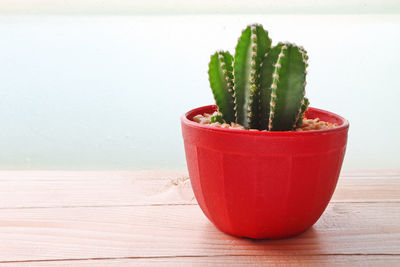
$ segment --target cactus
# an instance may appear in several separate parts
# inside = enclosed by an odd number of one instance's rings
[[[209,80],[216,103],[223,118],[227,123],[235,122],[234,104],[233,91],[233,81],[232,67],[233,59],[232,55],[228,52],[224,52],[216,52],[211,58],[209,65]]]
[[[270,50],[271,40],[268,36],[268,34],[261,25],[250,25],[243,31],[236,47],[233,72],[235,82],[234,87],[235,109],[236,122],[242,125],[246,128],[258,128],[259,118],[258,119],[259,99],[259,77],[260,68],[258,67],[261,63],[266,53]]]
[[[284,44],[281,48],[278,58],[274,67],[273,81],[271,86],[270,109],[268,125],[268,130],[272,130],[285,131],[292,130],[301,111],[301,107],[305,92],[305,85],[307,58],[305,51],[298,47],[291,44]]]
[[[223,118],[222,114],[218,113],[219,114],[213,114],[210,118],[210,122],[213,123],[217,122],[222,123],[226,122],[225,121]]]
[[[307,109],[309,105],[309,101],[305,96],[303,100],[301,103],[301,110],[297,118],[296,119],[296,125],[292,126],[295,127],[299,127],[302,123],[303,122],[304,114]]]
[[[260,129],[268,129],[269,119],[270,113],[271,91],[271,87],[273,80],[275,70],[275,66],[283,44],[279,44],[272,48],[269,53],[266,54],[263,60],[262,64],[260,64],[261,71],[260,72],[260,102],[259,109]]]
[[[234,58],[227,52],[217,52],[211,58],[209,66],[209,76],[210,84],[216,103],[224,121],[228,123],[235,122],[242,125],[247,129],[255,129],[273,131],[289,131],[301,125],[304,113],[310,102],[305,98],[306,72],[308,56],[303,48],[290,43],[280,43],[271,48],[271,39],[261,25],[255,24],[247,27],[242,33],[237,45]]]

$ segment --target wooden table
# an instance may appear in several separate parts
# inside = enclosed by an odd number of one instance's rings
[[[186,172],[159,172],[155,171],[121,172],[10,171],[0,172],[0,266],[122,266],[136,264],[142,265],[171,266],[188,263],[216,265],[257,265],[268,264],[304,266],[344,265],[359,266],[400,266],[400,170],[389,171],[348,172],[341,175],[335,194],[325,213],[311,229],[296,238],[274,241],[256,241],[231,237],[217,230],[202,213],[193,196]]]

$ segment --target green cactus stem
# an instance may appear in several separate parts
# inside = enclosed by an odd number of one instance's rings
[[[301,103],[301,106],[300,111],[296,120],[296,124],[293,126],[294,128],[297,127],[301,126],[301,125],[303,122],[304,114],[308,107],[310,102],[309,101],[306,97],[304,97]]]
[[[271,87],[270,112],[268,130],[273,131],[288,131],[293,129],[301,109],[301,103],[304,96],[306,79],[307,56],[305,50],[292,44],[286,43],[281,47],[281,51],[276,62]]]
[[[225,119],[224,121],[222,114],[214,114],[216,115],[212,115],[210,119],[210,122],[213,123],[218,122],[222,124],[223,123],[225,123]]]
[[[275,69],[275,65],[277,61],[283,45],[282,42],[276,46],[272,48],[269,52],[265,54],[263,61],[260,65],[260,79],[259,77],[260,84],[260,88],[259,121],[259,127],[262,131],[268,129],[270,111],[271,91],[271,87],[273,80]]]
[[[235,122],[234,100],[233,95],[233,72],[232,74],[233,56],[228,52],[220,51],[211,56],[211,59],[209,65],[209,70],[208,72],[210,85],[219,111],[222,115],[223,119],[228,123]]]
[[[258,78],[260,69],[259,66],[262,62],[265,54],[270,50],[271,42],[267,32],[263,28],[261,25],[250,25],[243,31],[236,47],[233,71],[234,77],[234,87],[235,109],[236,122],[242,125],[247,129],[252,128],[258,128],[259,118],[258,119],[259,109],[259,100],[260,88]]]

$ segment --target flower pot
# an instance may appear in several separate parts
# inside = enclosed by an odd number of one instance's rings
[[[211,222],[222,231],[235,236],[262,239],[266,238],[273,239],[289,237],[302,233],[314,224],[323,213],[331,198],[336,186],[345,153],[349,125],[347,120],[330,112],[310,107],[306,113],[307,118],[319,118],[324,121],[338,124],[338,127],[324,130],[298,132],[294,131],[280,132],[254,131],[220,128],[199,124],[191,120],[195,115],[214,112],[218,107],[211,105],[191,110],[182,116],[181,120],[188,170],[193,190],[200,207]]]

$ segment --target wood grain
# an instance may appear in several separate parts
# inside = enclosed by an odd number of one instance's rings
[[[153,171],[129,172],[67,172],[45,171],[24,172],[16,171],[12,172],[0,172],[0,209],[8,208],[63,207],[123,206],[144,205],[160,205],[183,204],[192,205],[196,203],[186,172],[157,172]],[[389,171],[388,175],[378,174],[362,176],[362,173],[355,172],[342,174],[331,202],[400,202],[400,173]]]
[[[161,172],[151,171],[129,172],[65,172],[43,171],[37,171],[33,172],[0,172],[0,208],[37,207],[60,207],[83,206],[114,206],[147,205],[190,204],[196,204],[186,172]]]
[[[187,264],[208,265],[258,265],[271,263],[280,266],[341,266],[345,265],[364,266],[397,265],[400,255],[400,171],[355,172],[342,174],[332,201],[323,215],[313,228],[301,235],[292,239],[272,241],[257,241],[231,237],[220,232],[205,218],[195,201],[185,172],[69,172],[47,171],[22,172],[18,171],[0,172],[0,264],[30,266],[121,266],[134,264],[164,266],[174,266]]]
[[[396,203],[352,203],[333,203],[313,228],[297,238],[274,241],[255,241],[228,236],[217,230],[204,216],[197,206],[152,206],[76,208],[14,209],[2,211],[0,225],[0,261],[20,261],[27,260],[97,258],[130,257],[153,257],[247,255],[319,255],[342,254],[400,254],[400,206]]]
[[[141,266],[203,266],[290,266],[296,267],[323,266],[350,266],[354,267],[377,266],[398,266],[400,261],[400,256],[386,255],[323,255],[325,256],[317,255],[292,255],[280,256],[270,255],[268,256],[216,256],[194,257],[173,257],[151,258],[107,259],[70,260],[48,261],[39,261],[23,262],[13,263],[19,266],[57,266],[62,267],[66,266],[101,267],[124,266],[140,265]],[[0,263],[0,266],[7,265],[17,266],[12,263]]]

